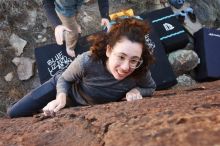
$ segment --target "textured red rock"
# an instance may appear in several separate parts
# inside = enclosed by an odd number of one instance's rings
[[[216,145],[220,143],[219,137],[220,133],[220,81],[205,83],[196,85],[198,86],[182,89],[176,89],[161,91],[157,91],[153,97],[131,102],[122,101],[122,102],[100,105],[84,107],[80,107],[65,109],[60,112],[54,118],[43,118],[39,115],[32,117],[13,119],[1,118],[0,123],[0,131],[1,135],[0,140],[0,145],[22,145],[26,146],[43,145],[55,146],[66,145],[93,146],[104,146],[147,145],[164,145],[174,146],[178,145],[191,146],[205,146]]]

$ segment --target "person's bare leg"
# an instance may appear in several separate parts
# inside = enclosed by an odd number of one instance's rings
[[[75,16],[71,17],[66,17],[61,14],[57,13],[57,14],[61,21],[63,25],[70,29],[71,31],[72,32],[65,31],[64,36],[64,37],[66,44],[66,50],[68,54],[69,55],[73,57],[75,57],[75,52],[74,50],[76,46],[77,40],[78,42],[78,36],[79,38],[78,32],[79,26],[76,20],[76,17]]]

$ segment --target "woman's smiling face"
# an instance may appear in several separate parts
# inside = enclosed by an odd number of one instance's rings
[[[120,80],[121,80],[132,74],[136,67],[136,65],[138,65],[142,63],[141,61],[142,49],[143,48],[142,44],[135,42],[133,42],[129,40],[125,37],[124,36],[121,40],[116,43],[113,47],[107,46],[106,56],[108,57],[106,64],[108,71],[113,75],[115,79]]]

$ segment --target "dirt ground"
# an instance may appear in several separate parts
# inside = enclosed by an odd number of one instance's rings
[[[152,146],[220,146],[220,141],[219,137],[220,133],[220,81],[199,84],[194,87],[187,88],[179,90],[173,90],[157,91],[152,98],[146,98],[142,100],[131,102],[123,101],[119,102],[93,106],[69,108],[61,111],[54,118],[44,118],[41,114],[30,117],[14,119],[8,119],[5,117],[0,120],[0,129],[1,133],[0,142],[0,146],[41,146],[45,145],[50,146],[60,146],[64,145],[85,146],[144,146],[142,145]]]

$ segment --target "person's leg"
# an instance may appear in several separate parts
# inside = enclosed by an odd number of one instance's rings
[[[76,17],[75,16],[69,17],[67,17],[57,12],[57,14],[61,21],[63,25],[70,29],[72,31],[70,32],[66,31],[64,34],[64,40],[65,38],[67,53],[69,48],[69,50],[74,50],[79,36],[78,33],[78,25],[76,19]]]
[[[31,116],[35,113],[39,112],[43,107],[47,105],[47,103],[55,99],[56,97],[56,84],[58,76],[55,76],[43,84],[39,87],[33,90],[33,91],[26,95],[11,107],[8,108],[7,113],[9,117],[13,118],[20,117]]]
[[[42,2],[43,6],[43,9],[47,17],[47,18],[54,28],[57,26],[62,24],[59,18],[56,13],[55,9],[55,5],[53,0],[43,0]]]

